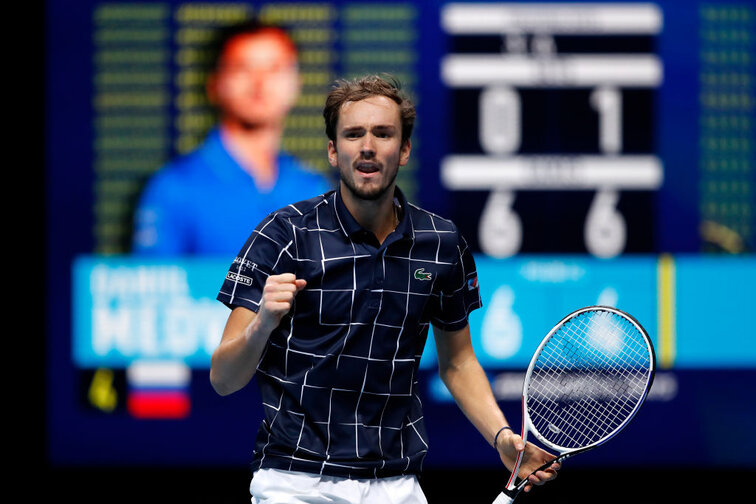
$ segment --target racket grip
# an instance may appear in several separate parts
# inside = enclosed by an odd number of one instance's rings
[[[514,500],[514,498],[509,496],[503,492],[501,492],[498,497],[494,500],[492,504],[511,504]]]

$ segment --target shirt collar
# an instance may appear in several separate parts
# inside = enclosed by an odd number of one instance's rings
[[[363,233],[368,232],[356,220],[347,209],[343,201],[341,194],[341,188],[339,184],[333,196],[334,200],[334,206],[337,218],[342,230],[347,237],[353,236],[357,233]],[[395,186],[394,198],[393,202],[397,209],[400,220],[394,232],[404,236],[412,236],[411,225],[407,200],[398,186]]]

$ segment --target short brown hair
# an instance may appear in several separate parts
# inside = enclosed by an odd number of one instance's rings
[[[407,95],[401,89],[401,85],[397,79],[391,76],[367,75],[350,80],[337,80],[327,97],[323,113],[325,121],[326,134],[331,141],[336,142],[336,129],[342,105],[347,102],[359,101],[372,96],[384,96],[394,101],[399,105],[402,130],[402,144],[410,139],[414,124],[416,113],[414,105]]]
[[[298,55],[298,48],[287,31],[277,25],[264,23],[254,17],[236,24],[232,24],[221,28],[215,33],[210,45],[210,52],[212,59],[212,70],[218,70],[225,51],[233,40],[241,36],[268,34],[273,34],[278,36],[282,43],[287,46],[295,57]]]

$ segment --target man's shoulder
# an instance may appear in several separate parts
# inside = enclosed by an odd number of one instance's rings
[[[332,190],[314,197],[289,204],[271,213],[272,217],[288,221],[295,220],[303,220],[312,216],[320,206],[330,204],[330,198],[335,191]]]
[[[161,171],[175,175],[179,175],[186,176],[192,174],[205,174],[209,165],[206,154],[204,154],[205,148],[201,146],[196,149],[179,155],[175,157],[165,164]]]
[[[149,185],[158,186],[164,189],[171,188],[183,188],[189,186],[203,185],[207,177],[206,163],[203,158],[197,150],[183,154],[168,161],[164,164],[151,175],[148,182]]]
[[[298,172],[302,172],[315,175],[314,169],[306,162],[287,151],[281,150],[278,154],[278,159],[279,165],[281,165],[288,169]]]
[[[157,174],[167,177],[185,177],[189,176],[202,177],[207,177],[210,170],[211,164],[216,164],[219,162],[225,162],[226,158],[230,158],[230,154],[221,140],[220,132],[217,127],[211,129],[207,134],[203,141],[190,150],[180,153],[164,164]]]
[[[430,230],[445,233],[452,233],[456,234],[458,232],[457,227],[452,220],[441,216],[431,211],[422,208],[412,203],[407,203],[414,231],[423,230]]]
[[[423,250],[443,262],[456,263],[459,259],[460,255],[468,250],[468,245],[455,223],[449,219],[411,203],[407,203],[411,223],[411,230],[415,244],[421,246],[418,250]]]

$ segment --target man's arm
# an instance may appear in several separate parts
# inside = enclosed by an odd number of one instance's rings
[[[496,434],[501,428],[509,424],[497,403],[487,378],[474,353],[470,337],[469,325],[458,331],[445,331],[433,326],[437,349],[440,377],[465,415],[484,437],[489,445],[493,445]],[[501,460],[510,471],[514,466],[518,451],[526,450],[519,473],[519,477],[526,477],[534,470],[555,457],[533,445],[523,443],[522,438],[510,430],[503,430],[499,436],[496,445]],[[539,485],[556,477],[557,464],[544,471],[540,471],[530,477],[530,483]],[[527,485],[524,491],[529,491],[532,485]]]
[[[220,344],[213,353],[211,361],[210,380],[213,387],[219,395],[228,395],[246,386],[253,377],[263,351],[270,335],[291,308],[295,296],[306,284],[305,280],[297,279],[293,273],[268,276],[263,292],[262,302],[258,313],[243,307],[235,307],[228,318]]]

